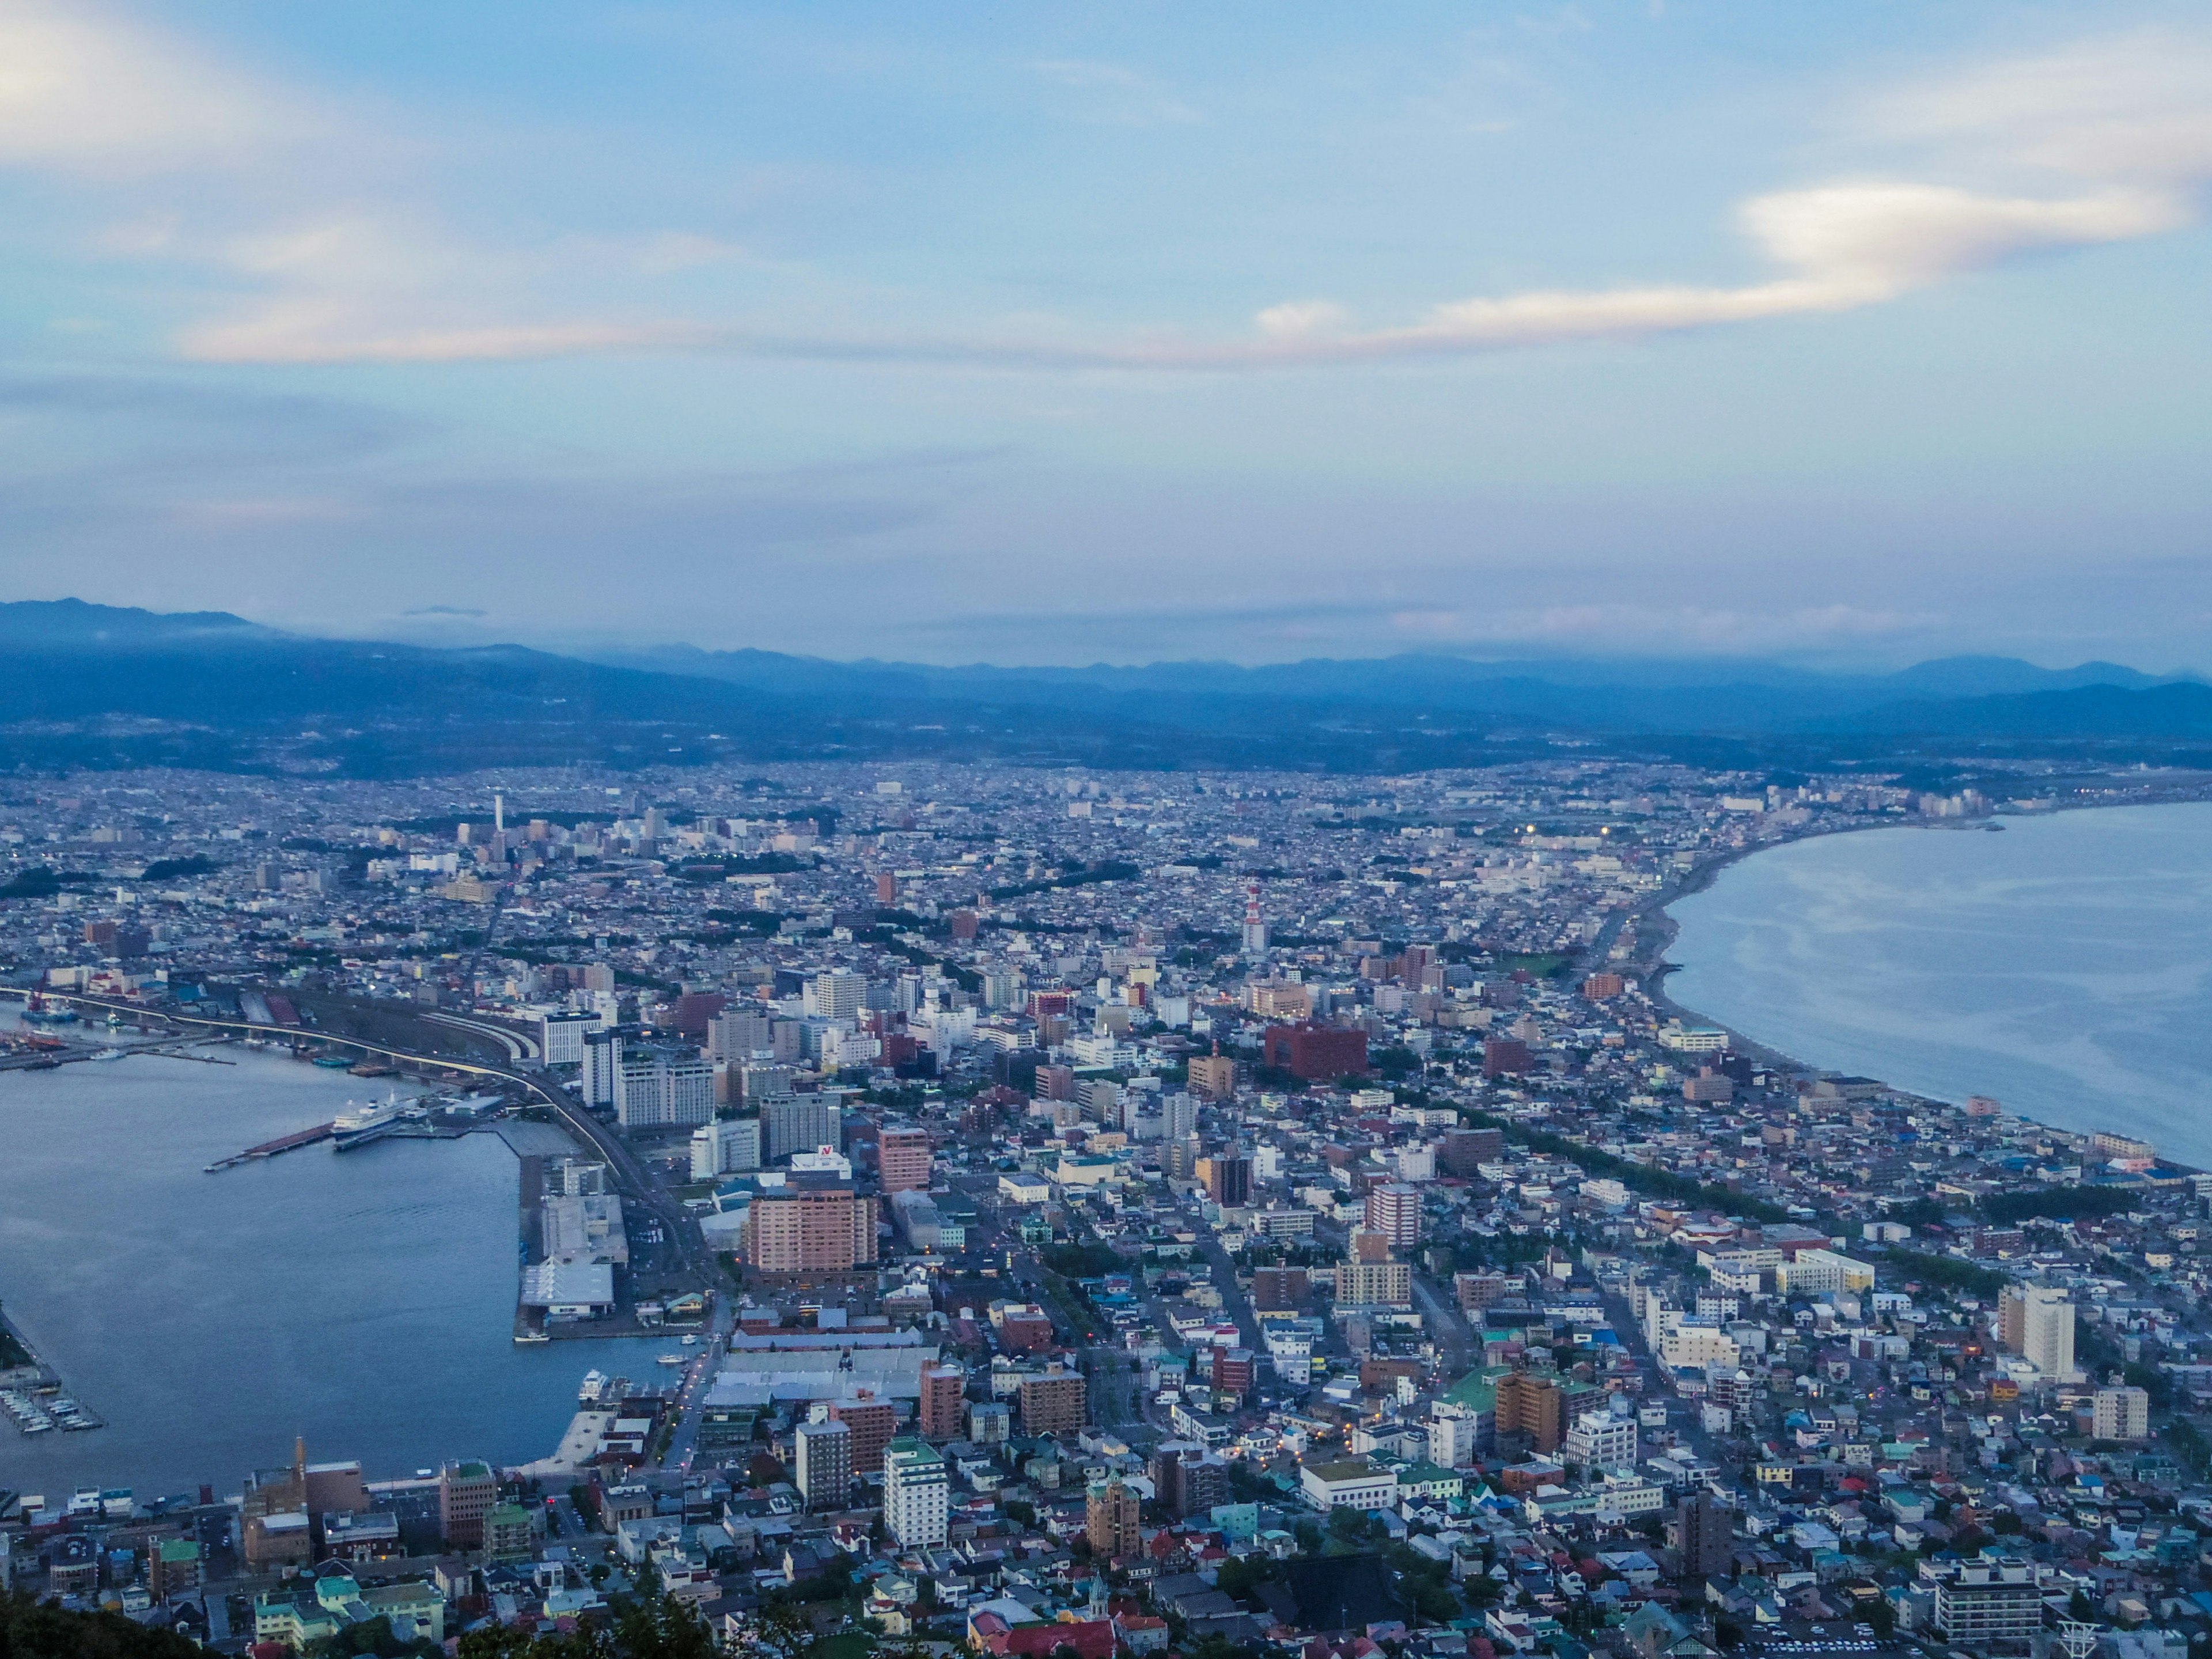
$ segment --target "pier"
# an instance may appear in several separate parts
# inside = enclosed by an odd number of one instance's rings
[[[325,1122],[253,1147],[206,1166],[206,1172],[216,1173],[250,1162],[262,1160],[330,1139],[334,1132],[334,1122]]]

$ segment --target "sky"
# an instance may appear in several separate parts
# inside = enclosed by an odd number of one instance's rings
[[[2187,4],[1836,3],[971,5],[143,4],[0,0],[0,595],[235,612],[301,632],[588,649],[669,642],[929,661],[1270,660],[1395,653],[1751,655],[1872,666],[1964,651],[2212,671],[2211,244],[2212,15]]]

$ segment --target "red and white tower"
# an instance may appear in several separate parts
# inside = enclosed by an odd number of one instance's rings
[[[1260,904],[1260,885],[1256,880],[1248,884],[1248,898],[1242,934],[1242,952],[1248,959],[1266,956],[1269,947],[1268,927],[1261,914]]]

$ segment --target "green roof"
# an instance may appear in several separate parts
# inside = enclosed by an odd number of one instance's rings
[[[1510,1373],[1511,1367],[1481,1368],[1470,1372],[1447,1391],[1443,1398],[1449,1403],[1480,1412],[1494,1412],[1496,1385],[1498,1379]]]

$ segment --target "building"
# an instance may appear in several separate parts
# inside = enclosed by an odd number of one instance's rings
[[[204,1580],[200,1544],[191,1540],[173,1538],[158,1540],[149,1550],[149,1591],[155,1601],[164,1602],[198,1593]],[[0,1592],[6,1589],[4,1547],[0,1549]]]
[[[1978,1652],[1989,1652],[1996,1643],[2027,1642],[2041,1632],[2045,1613],[2035,1567],[2026,1564],[1984,1565],[1960,1564],[1953,1572],[1936,1577],[1934,1624],[1949,1643]]]
[[[1516,1372],[1499,1378],[1495,1393],[1495,1432],[1499,1436],[1524,1436],[1532,1449],[1547,1454],[1559,1450],[1563,1442],[1564,1394],[1556,1380]]]
[[[958,1365],[941,1363],[923,1367],[917,1415],[921,1436],[933,1440],[949,1439],[960,1436],[964,1399],[965,1373]]]
[[[1168,1514],[1178,1519],[1210,1515],[1211,1510],[1228,1501],[1227,1468],[1222,1460],[1207,1453],[1202,1445],[1172,1441],[1156,1449],[1148,1468],[1158,1503]]]
[[[1411,1251],[1419,1242],[1421,1219],[1421,1194],[1419,1188],[1406,1182],[1385,1183],[1369,1189],[1365,1201],[1365,1226],[1382,1234],[1395,1251]]]
[[[714,1066],[694,1048],[673,1045],[623,1046],[614,1075],[614,1103],[617,1121],[625,1128],[692,1127],[712,1121],[715,1112]]]
[[[1134,1489],[1118,1479],[1091,1483],[1086,1493],[1085,1535],[1095,1559],[1103,1562],[1136,1553],[1141,1547],[1139,1496]]]
[[[1412,1305],[1411,1266],[1402,1261],[1350,1261],[1336,1268],[1336,1303],[1339,1307],[1364,1306],[1401,1308]]]
[[[835,1020],[855,1020],[866,1006],[866,981],[850,969],[840,968],[823,970],[816,975],[811,987],[816,1012],[823,1018]]]
[[[1067,1373],[1056,1363],[1049,1366],[1045,1376],[1024,1378],[1018,1388],[1019,1413],[1025,1433],[1035,1436],[1078,1432],[1088,1424],[1088,1380],[1079,1374]]]
[[[842,1510],[850,1499],[854,1472],[854,1435],[849,1426],[840,1420],[802,1423],[795,1431],[795,1483],[809,1511]]]
[[[1256,1382],[1256,1360],[1252,1352],[1242,1346],[1218,1346],[1213,1350],[1212,1385],[1217,1395],[1228,1395],[1241,1401],[1250,1395]]]
[[[1217,1054],[1194,1057],[1188,1061],[1188,1086],[1193,1094],[1208,1100],[1223,1101],[1233,1097],[1236,1089],[1236,1062],[1233,1058]]]
[[[939,1452],[920,1440],[899,1439],[888,1447],[884,1462],[884,1520],[890,1534],[902,1549],[945,1543],[949,1524],[949,1482],[945,1462]]]
[[[771,1019],[766,1012],[757,1007],[728,1008],[711,1019],[708,1024],[707,1052],[712,1060],[739,1064],[772,1048]]]
[[[1617,998],[1625,994],[1626,982],[1621,975],[1607,971],[1587,975],[1582,984],[1582,994],[1587,1000],[1595,1001]]]
[[[2008,1284],[2000,1298],[1998,1335],[2002,1348],[2029,1361],[2043,1376],[2057,1381],[2073,1380],[2077,1375],[2075,1365],[2075,1306],[2068,1291],[2056,1287]]]
[[[1607,1410],[1580,1413],[1564,1437],[1563,1452],[1567,1463],[1579,1466],[1587,1474],[1612,1471],[1632,1471],[1638,1460],[1638,1430],[1635,1419]]]
[[[1825,1295],[1870,1291],[1876,1282],[1874,1266],[1825,1249],[1799,1249],[1794,1256],[1773,1267],[1778,1292],[1786,1295]]]
[[[718,1118],[695,1129],[691,1141],[691,1173],[694,1182],[714,1181],[723,1175],[755,1170],[761,1167],[761,1124],[757,1117]]]
[[[1671,1540],[1676,1551],[1684,1577],[1707,1577],[1727,1575],[1732,1569],[1734,1551],[1732,1515],[1711,1493],[1700,1492],[1684,1499],[1677,1507],[1674,1519]]]
[[[1516,1038],[1491,1038],[1483,1043],[1483,1073],[1486,1079],[1526,1073],[1532,1068],[1533,1060],[1528,1043]]]
[[[2149,1436],[2149,1397],[2146,1390],[2135,1387],[2108,1387],[2097,1389],[2093,1401],[2093,1437],[2100,1441],[2132,1441],[2147,1439]]]
[[[788,1158],[793,1152],[814,1151],[823,1146],[841,1146],[842,1143],[842,1117],[837,1096],[818,1093],[764,1098],[761,1109],[766,1160],[770,1164]]]
[[[1304,1464],[1301,1471],[1301,1488],[1309,1503],[1323,1510],[1346,1507],[1368,1510],[1394,1510],[1399,1499],[1396,1474],[1359,1457],[1328,1462]]]
[[[1299,1310],[1308,1304],[1311,1294],[1309,1272],[1304,1267],[1261,1267],[1253,1272],[1252,1305],[1256,1312],[1286,1312]]]
[[[877,1204],[873,1197],[858,1194],[848,1182],[795,1180],[789,1185],[761,1192],[749,1206],[739,1234],[746,1263],[758,1272],[795,1273],[848,1272],[877,1261]]]
[[[1196,1178],[1214,1202],[1225,1207],[1243,1206],[1249,1202],[1251,1167],[1249,1159],[1231,1154],[1199,1158],[1196,1168]]]
[[[536,1535],[536,1513],[532,1508],[518,1504],[494,1504],[483,1520],[483,1551],[489,1559],[527,1559],[532,1553]]]
[[[1469,1176],[1477,1173],[1481,1164],[1502,1158],[1504,1146],[1503,1131],[1493,1127],[1451,1130],[1444,1135],[1442,1152],[1443,1165],[1449,1174]]]
[[[1266,1065],[1286,1071],[1305,1081],[1332,1081],[1340,1077],[1364,1074],[1367,1070],[1367,1036],[1364,1030],[1321,1026],[1310,1024],[1274,1025],[1266,1029],[1262,1054]]]
[[[854,1475],[879,1476],[883,1470],[884,1453],[895,1434],[898,1412],[890,1401],[876,1399],[866,1392],[860,1395],[832,1403],[828,1409],[831,1420],[844,1424],[852,1432],[850,1469]]]
[[[920,1128],[886,1128],[881,1132],[878,1143],[878,1167],[881,1189],[886,1194],[906,1190],[927,1190],[931,1183],[932,1150],[927,1132]]]
[[[616,1099],[617,1078],[620,1070],[623,1049],[623,1036],[618,1029],[603,1025],[581,1034],[582,1058],[580,1082],[584,1104],[593,1107],[612,1107]]]
[[[447,1463],[441,1468],[437,1480],[441,1538],[447,1547],[459,1549],[477,1549],[483,1547],[485,1518],[498,1501],[498,1482],[491,1469],[481,1462]]]
[[[584,1042],[586,1032],[598,1030],[604,1022],[596,1012],[555,1010],[541,1015],[539,1039],[543,1063],[548,1066],[581,1065],[584,1060]]]

